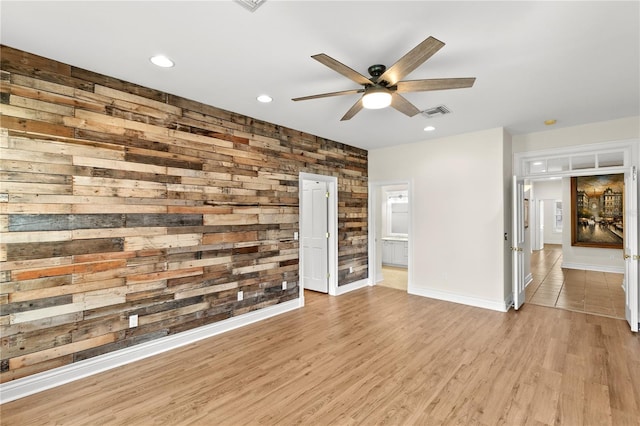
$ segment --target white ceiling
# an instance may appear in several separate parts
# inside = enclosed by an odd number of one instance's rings
[[[502,126],[514,135],[545,130],[544,119],[556,119],[559,127],[640,115],[640,3],[603,1],[468,2],[450,1],[301,1],[268,0],[253,13],[232,0],[220,1],[61,2],[5,1],[0,3],[2,44],[287,127],[367,149],[420,141]],[[404,79],[477,77],[473,88],[406,94],[406,98],[422,110],[443,104],[453,111],[450,115],[429,119],[421,115],[410,118],[393,109],[363,110],[348,122],[339,120],[360,96],[354,95],[295,102],[291,98],[360,87],[351,81],[309,57],[323,52],[366,76],[369,65],[380,63],[390,66],[429,35],[446,43],[445,47]],[[149,62],[150,55],[164,53],[176,62],[175,68],[159,69]],[[259,104],[255,97],[265,92],[275,99],[271,104]],[[422,131],[429,123],[437,128],[432,133]]]

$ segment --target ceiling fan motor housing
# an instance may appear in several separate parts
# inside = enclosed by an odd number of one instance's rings
[[[371,76],[376,78],[383,74],[386,70],[386,66],[381,64],[376,64],[369,67],[368,68],[368,72]]]

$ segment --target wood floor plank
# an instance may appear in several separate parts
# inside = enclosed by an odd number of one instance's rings
[[[303,308],[162,354],[2,405],[2,424],[146,425],[151,424],[239,425],[312,424],[361,425],[387,424],[402,425],[462,424],[467,425],[601,425],[636,424],[640,414],[640,341],[625,321],[527,304],[517,312],[502,313],[410,295],[402,291],[376,286],[333,297],[306,291]]]

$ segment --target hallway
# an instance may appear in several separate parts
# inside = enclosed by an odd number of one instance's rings
[[[562,269],[562,245],[545,245],[543,250],[533,252],[531,256],[531,272],[534,280],[526,287],[526,299],[528,303],[545,306],[621,319],[625,319],[625,295],[622,286],[624,274],[568,269]]]

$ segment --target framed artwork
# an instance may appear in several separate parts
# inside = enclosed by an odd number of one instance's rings
[[[624,213],[624,174],[571,177],[571,234],[573,246],[623,249]]]
[[[524,201],[524,227],[526,230],[529,226],[529,199],[525,198]]]

